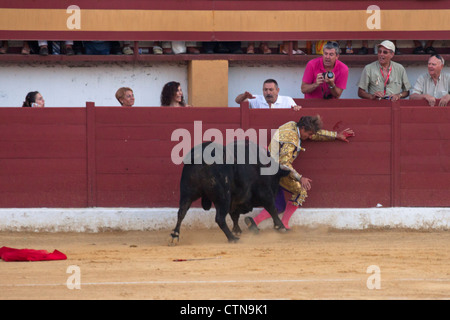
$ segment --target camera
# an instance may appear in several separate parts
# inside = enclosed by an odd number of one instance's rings
[[[334,73],[331,71],[326,72],[322,73],[323,77],[324,77],[325,80],[327,76],[330,80],[331,79],[334,77]]]

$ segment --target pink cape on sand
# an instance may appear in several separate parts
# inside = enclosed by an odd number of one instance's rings
[[[6,247],[0,247],[0,258],[5,261],[38,261],[61,260],[66,260],[67,256],[59,251],[55,249],[51,254],[45,250],[23,249],[17,249]]]

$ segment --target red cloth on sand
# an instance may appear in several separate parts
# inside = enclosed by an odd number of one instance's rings
[[[5,247],[0,247],[0,258],[6,261],[37,261],[60,260],[66,260],[67,256],[59,251],[55,249],[51,254],[45,250],[23,249],[17,249]]]

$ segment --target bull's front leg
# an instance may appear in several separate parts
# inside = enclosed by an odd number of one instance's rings
[[[239,220],[240,214],[234,211],[230,213],[231,218],[233,223],[233,227],[232,232],[235,236],[240,236],[242,233],[242,231],[240,227],[239,226]]]
[[[216,215],[215,220],[217,224],[218,224],[220,228],[225,234],[229,242],[236,242],[240,239],[238,237],[234,236],[228,227],[226,223],[226,216],[228,212],[228,206],[220,205],[216,207]]]

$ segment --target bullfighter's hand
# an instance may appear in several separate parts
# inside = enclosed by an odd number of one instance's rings
[[[303,188],[307,190],[310,190],[311,188],[311,184],[312,180],[308,178],[304,177],[303,176],[300,180],[300,182]]]
[[[347,138],[356,136],[353,130],[349,128],[346,129],[342,131],[337,134],[336,139],[346,142],[349,142]]]

